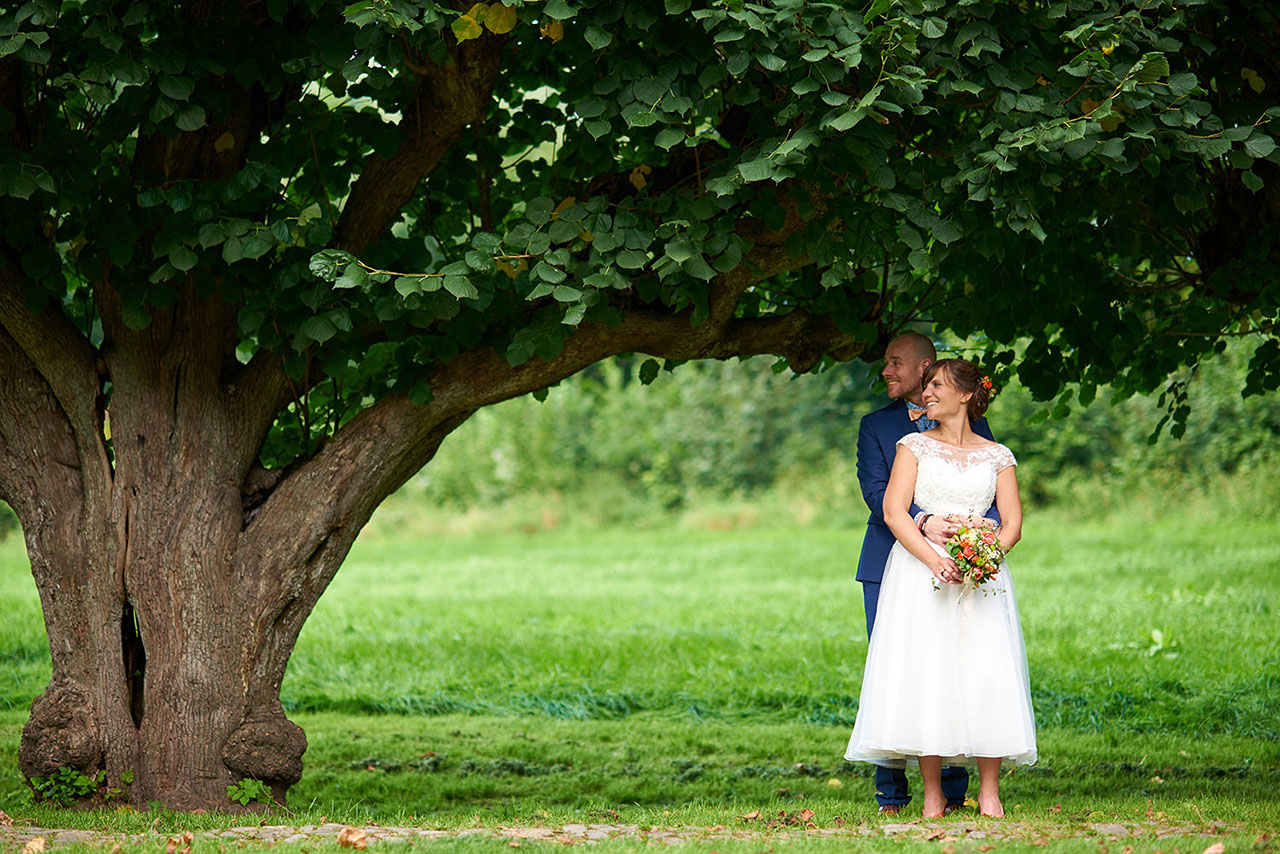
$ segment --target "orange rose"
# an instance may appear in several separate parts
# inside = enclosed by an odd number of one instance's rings
[[[989,530],[985,530],[981,535],[982,542],[986,544],[991,545],[995,543],[997,539],[995,533]]]

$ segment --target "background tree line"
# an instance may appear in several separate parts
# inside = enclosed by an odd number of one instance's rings
[[[418,504],[455,510],[492,506],[524,497],[553,495],[591,512],[596,521],[623,521],[640,506],[686,509],[700,501],[759,497],[774,489],[822,494],[841,512],[861,510],[855,472],[857,420],[886,401],[873,365],[843,363],[821,373],[798,376],[775,372],[773,360],[761,356],[741,363],[695,362],[661,374],[648,386],[641,381],[642,360],[622,358],[604,362],[554,388],[543,402],[525,397],[479,413],[447,440],[448,451],[408,483],[400,494]],[[1156,394],[1116,400],[1108,388],[1087,406],[1037,402],[1016,380],[1000,392],[989,414],[994,430],[1019,456],[1025,497],[1036,504],[1078,510],[1105,509],[1139,494],[1172,488],[1204,492],[1268,489],[1267,467],[1277,460],[1276,441],[1280,434],[1280,396],[1240,397],[1254,345],[1242,340],[1186,378],[1191,412],[1184,437],[1148,441],[1166,411]]]

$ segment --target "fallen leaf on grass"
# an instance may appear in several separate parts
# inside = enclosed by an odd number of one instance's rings
[[[807,822],[815,816],[815,812],[807,808],[799,811],[798,817],[801,822]]]
[[[955,851],[954,846],[948,845],[941,848],[940,851],[944,854],[951,854]]]
[[[1222,854],[1226,850],[1224,842],[1216,842],[1205,848],[1203,854]]]
[[[166,846],[166,854],[189,854],[190,848],[190,844],[193,838],[193,834],[189,831],[179,835],[168,838]]]
[[[45,850],[46,844],[45,837],[37,836],[28,841],[24,846],[22,850],[22,854],[35,854]]]
[[[336,840],[341,847],[361,850],[367,848],[367,835],[364,831],[354,827],[346,826],[337,834]]]
[[[0,811],[0,826],[9,827],[13,826],[14,820],[1,810]]]
[[[513,840],[508,842],[509,847],[517,848],[520,847],[520,842]]]
[[[1133,849],[1133,845],[1126,845],[1122,851],[1122,854],[1132,854]]]
[[[1062,810],[1061,804],[1056,804],[1054,807],[1050,808],[1049,812],[1055,814],[1060,813]]]
[[[719,832],[725,830],[724,825],[718,824],[710,828],[710,832]]]
[[[985,845],[979,846],[979,851],[984,851],[982,852],[993,850],[996,846],[987,844],[989,845]]]
[[[759,809],[754,810],[754,811],[744,814],[738,816],[741,820],[751,821],[759,818],[761,813]]]
[[[832,778],[828,780],[827,786],[834,788],[843,788],[843,782],[837,778]]]
[[[925,841],[931,841],[939,839],[945,835],[945,829],[939,828],[923,836]]]

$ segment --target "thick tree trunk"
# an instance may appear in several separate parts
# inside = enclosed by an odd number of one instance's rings
[[[137,804],[159,800],[172,808],[234,808],[226,787],[248,776],[270,784],[278,800],[300,776],[306,737],[284,715],[279,699],[280,682],[299,630],[365,520],[357,507],[338,518],[319,504],[283,508],[249,527],[242,494],[276,400],[270,383],[225,388],[217,374],[222,361],[203,349],[223,346],[218,330],[229,323],[229,311],[188,301],[185,313],[160,319],[145,333],[126,333],[105,352],[113,387],[110,418],[112,462],[107,461],[102,421],[96,419],[97,441],[86,441],[53,392],[53,386],[0,329],[0,353],[12,367],[0,395],[0,483],[21,519],[50,642],[53,678],[34,703],[20,746],[20,768],[27,777],[46,777],[63,767],[107,776],[98,797],[113,789]],[[322,530],[326,548],[318,548],[306,532]]]

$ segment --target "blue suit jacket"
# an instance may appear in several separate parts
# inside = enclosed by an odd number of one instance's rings
[[[906,402],[897,400],[865,417],[860,422],[857,444],[857,472],[863,496],[871,512],[855,578],[859,581],[880,583],[891,548],[896,540],[884,521],[882,505],[892,465],[897,453],[896,441],[917,428],[908,416]],[[975,433],[994,442],[987,420],[981,417],[972,425]],[[993,506],[986,515],[999,520]],[[914,516],[920,510],[913,502],[910,513]]]

